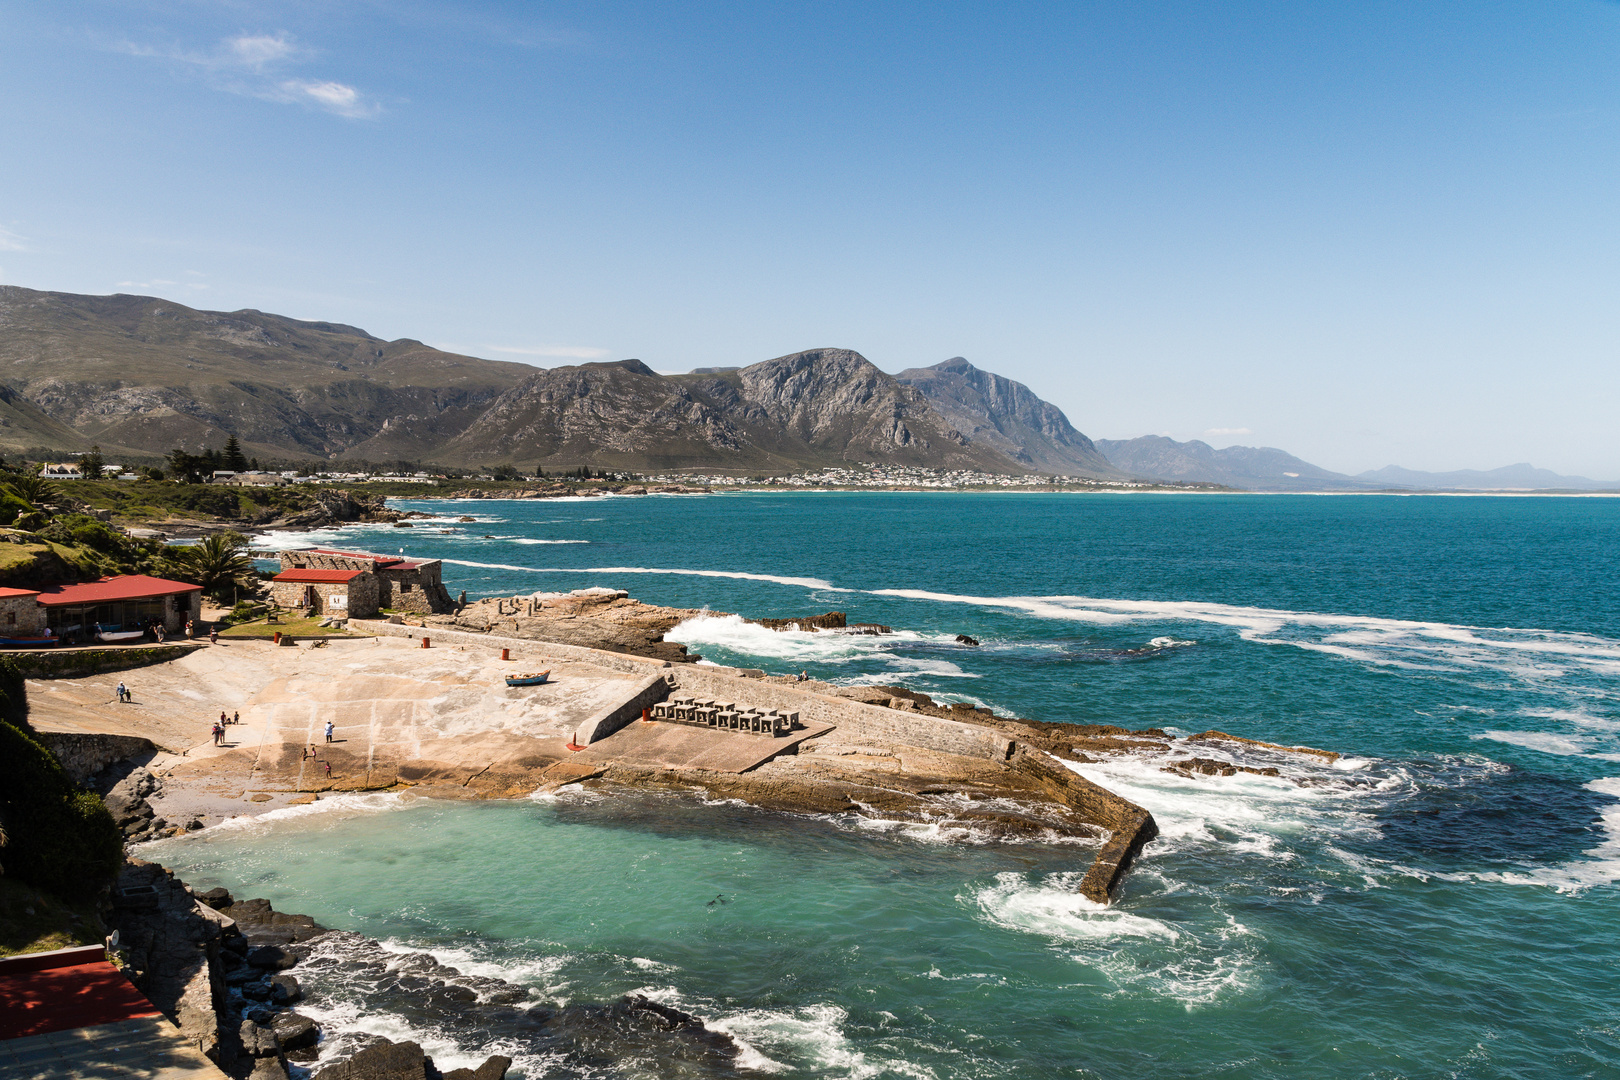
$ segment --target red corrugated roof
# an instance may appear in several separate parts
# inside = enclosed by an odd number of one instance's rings
[[[142,575],[122,575],[87,583],[59,584],[43,587],[38,596],[39,603],[47,606],[88,605],[127,600],[147,599],[185,592],[201,592],[201,586]]]
[[[35,596],[39,595],[38,591],[14,588],[0,588],[0,598],[9,598],[27,596]]]
[[[367,571],[359,569],[352,570],[340,569],[295,569],[286,570],[275,576],[274,581],[283,581],[297,583],[347,583]]]

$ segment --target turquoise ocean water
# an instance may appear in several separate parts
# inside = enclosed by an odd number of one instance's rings
[[[1620,1077],[1620,593],[1620,500],[1597,498],[799,493],[401,505],[478,517],[476,523],[358,528],[280,538],[444,558],[448,586],[473,596],[608,585],[653,602],[782,617],[837,610],[902,631],[881,639],[770,632],[712,615],[672,634],[709,659],[848,682],[896,683],[1038,719],[1224,732],[1342,751],[1334,767],[1302,760],[1281,777],[1180,778],[1143,759],[1078,768],[1149,808],[1161,827],[1111,908],[1092,907],[1073,891],[1091,856],[1086,844],[999,843],[946,827],[793,818],[690,798],[570,793],[545,801],[462,805],[384,795],[352,796],[152,846],[148,852],[202,887],[218,884],[456,966],[528,985],[542,1008],[601,1003],[635,991],[698,1015],[745,1047],[731,1062],[653,1045],[608,1054],[576,1039],[422,1009],[316,970],[310,1007],[331,1029],[420,1038],[445,1067],[506,1051],[525,1076],[1046,1077]]]

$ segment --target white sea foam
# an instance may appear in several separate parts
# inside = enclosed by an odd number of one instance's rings
[[[971,898],[987,920],[1005,928],[1068,941],[1112,940],[1121,937],[1140,937],[1176,941],[1181,933],[1164,922],[1131,914],[1116,907],[1094,903],[1077,892],[1081,874],[1065,873],[1051,875],[1038,884],[1032,884],[1019,872],[1005,872],[996,875],[996,883],[976,890]]]
[[[188,834],[187,839],[206,839],[224,832],[238,832],[244,830],[264,830],[282,822],[324,815],[348,814],[353,815],[389,812],[405,808],[415,798],[407,793],[374,792],[327,796],[305,804],[283,807],[255,815],[245,814],[226,819],[198,833]]]
[[[857,685],[863,682],[879,683],[906,675],[923,675],[947,678],[980,678],[947,659],[893,654],[894,648],[921,645],[954,646],[954,639],[941,635],[926,635],[905,630],[883,635],[850,634],[832,630],[773,630],[749,622],[736,615],[702,615],[681,622],[664,636],[666,640],[694,647],[721,648],[738,654],[780,661],[792,666],[811,663],[836,665],[857,662],[880,662],[885,665],[881,673],[833,680],[841,685]]]
[[[385,952],[399,955],[425,953],[444,965],[454,968],[464,974],[495,979],[518,985],[535,986],[549,993],[560,986],[557,975],[572,958],[567,955],[492,960],[471,949],[422,945],[397,939],[384,939],[378,943]]]
[[[666,569],[639,567],[597,567],[551,568],[489,563],[445,558],[444,563],[479,568],[498,569],[545,574],[631,574],[693,576],[770,582],[820,591],[848,592],[853,590],[839,589],[820,579],[729,571],[686,569]]]
[[[933,1077],[930,1071],[901,1061],[873,1062],[853,1045],[842,1029],[848,1015],[845,1009],[831,1003],[806,1005],[789,1010],[756,1009],[737,1012],[706,1022],[709,1028],[724,1032],[753,1049],[756,1056],[738,1064],[758,1071],[779,1072],[794,1068],[861,1080],[886,1075]],[[788,1059],[792,1066],[775,1059]]]
[[[1473,735],[1472,738],[1489,740],[1560,756],[1587,756],[1595,741],[1587,737],[1541,732],[1491,730]]]
[[[1517,628],[1491,628],[1355,615],[1293,611],[1197,601],[1137,601],[1065,595],[988,597],[910,589],[879,589],[869,594],[1017,611],[1039,618],[1083,623],[1120,625],[1142,620],[1198,622],[1233,628],[1245,641],[1286,645],[1361,662],[1393,666],[1450,670],[1484,667],[1520,676],[1557,675],[1572,667],[1610,674],[1620,672],[1620,642],[1589,634]]]

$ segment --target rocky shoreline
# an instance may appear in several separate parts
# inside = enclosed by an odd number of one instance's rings
[[[699,1018],[633,993],[607,1003],[544,1004],[531,989],[499,979],[465,973],[423,952],[401,952],[356,933],[322,927],[308,916],[278,912],[264,899],[237,900],[223,887],[198,893],[162,865],[131,857],[116,880],[111,899],[112,952],[136,986],[180,1027],[182,1036],[236,1080],[286,1080],[296,1074],[316,1080],[503,1080],[513,1060],[504,1054],[490,1054],[477,1066],[441,1070],[417,1041],[394,1041],[355,1030],[328,1029],[298,1008],[335,991],[361,989],[368,1003],[466,1045],[515,1044],[605,1062],[655,1054],[661,1059],[685,1065],[728,1065],[740,1051],[731,1036],[708,1029]]]

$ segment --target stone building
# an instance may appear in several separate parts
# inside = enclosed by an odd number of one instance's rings
[[[330,615],[361,618],[372,617],[378,613],[379,578],[368,569],[293,568],[284,570],[271,580],[271,595],[273,603],[286,608],[306,609],[311,615]]]
[[[421,614],[440,614],[454,612],[456,604],[442,583],[442,563],[438,560],[418,560],[375,554],[317,548],[281,552],[283,570],[365,570],[374,574],[377,582],[377,608]]]
[[[32,590],[9,588],[0,588],[0,638],[30,638],[38,636],[43,632],[45,625],[43,611],[38,602],[39,592]]]
[[[167,632],[179,632],[187,620],[200,620],[202,588],[198,585],[141,575],[121,575],[92,582],[46,585],[37,593],[37,604],[42,610],[45,623],[56,637],[92,640],[99,626],[108,630],[131,630],[161,623]]]

